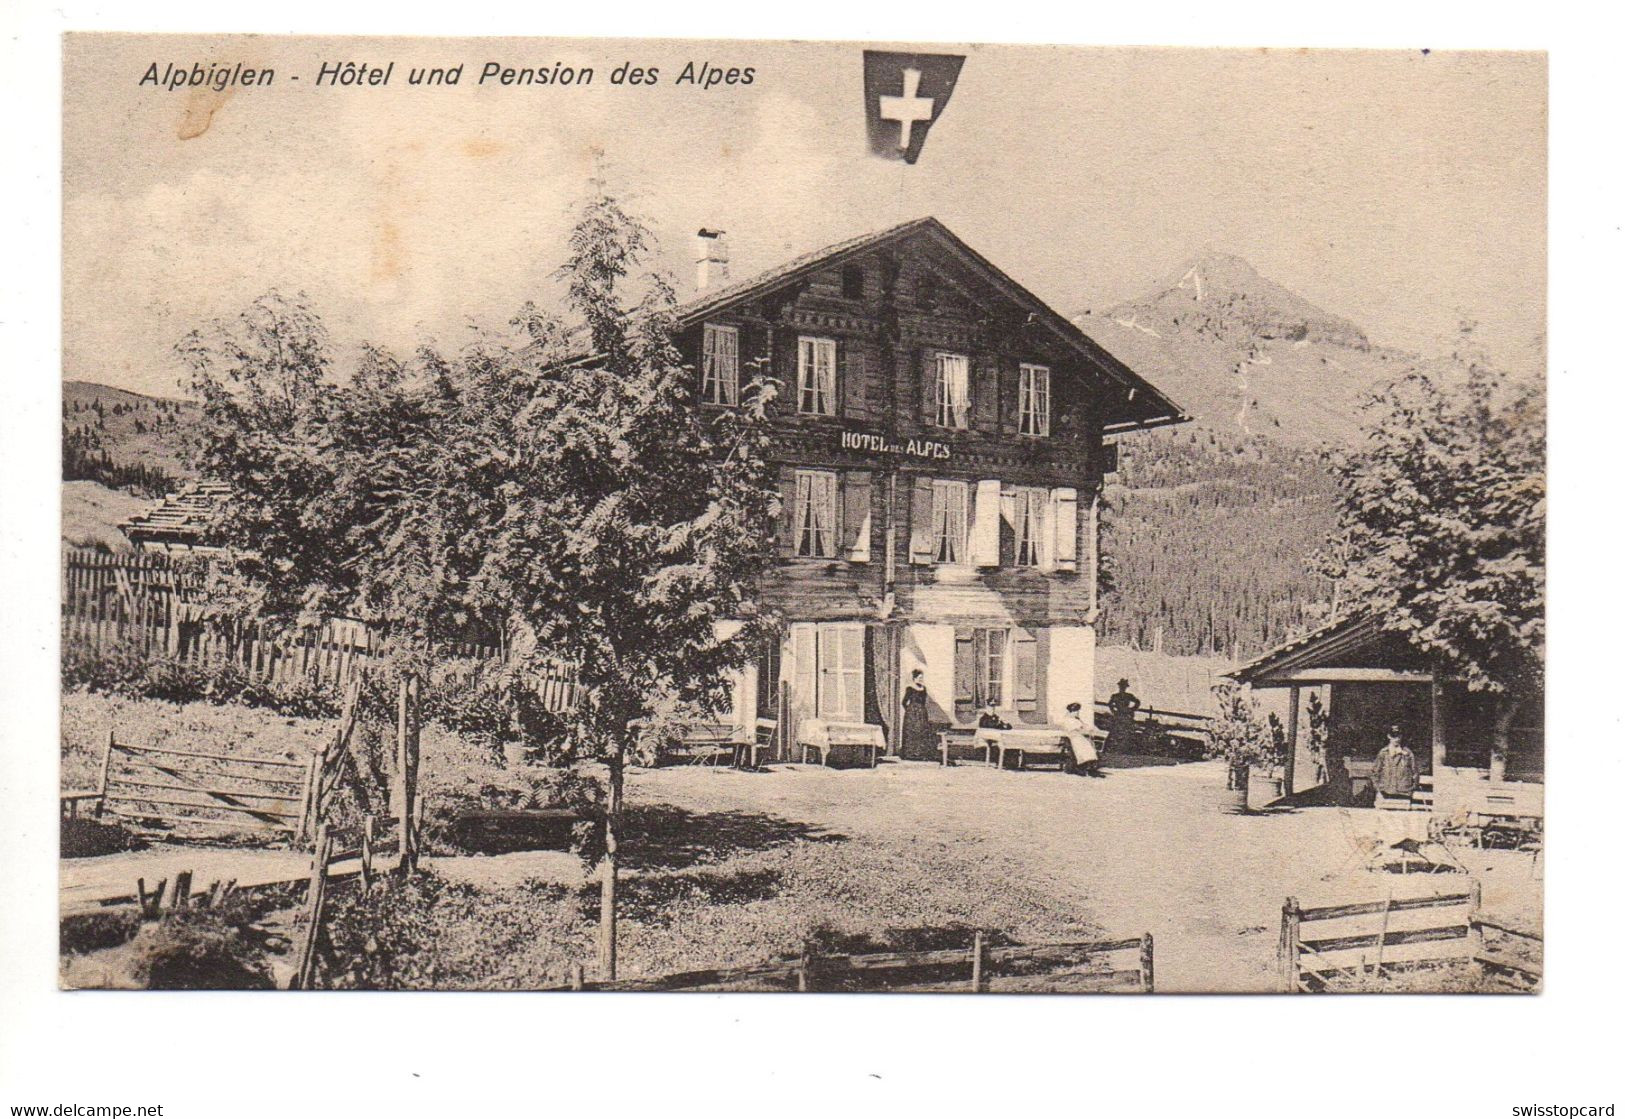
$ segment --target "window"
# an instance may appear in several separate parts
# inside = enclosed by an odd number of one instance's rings
[[[932,484],[933,561],[938,563],[959,564],[967,562],[968,484],[962,481],[935,480]]]
[[[949,354],[937,354],[936,359],[935,379],[937,407],[935,421],[938,426],[961,429],[968,428],[969,404],[969,360],[965,355]]]
[[[819,625],[817,641],[818,671],[818,693],[817,710],[820,717],[831,720],[862,721],[864,713],[863,695],[864,687],[863,661],[864,629],[861,625]]]
[[[976,628],[955,630],[955,719],[961,723],[971,721],[979,709],[991,702],[996,707],[1006,706],[1006,666],[1010,634],[1006,629]]]
[[[831,416],[835,414],[836,364],[836,343],[833,339],[801,337],[798,348],[798,411],[803,414]]]
[[[840,623],[795,623],[790,626],[789,665],[790,717],[798,728],[802,719],[816,717],[834,721],[862,721],[865,713],[865,628],[862,624]]]
[[[1020,366],[1019,405],[1020,433],[1025,435],[1048,436],[1050,432],[1050,370],[1046,366],[1026,364]]]
[[[703,329],[702,400],[707,404],[733,406],[738,404],[739,373],[738,356],[738,333],[737,328],[706,323]]]
[[[837,549],[837,488],[836,473],[828,471],[797,470],[795,502],[795,555],[808,557],[835,558]]]
[[[841,285],[843,298],[854,300],[862,299],[864,292],[864,276],[862,268],[856,265],[848,265],[841,270]]]
[[[1048,491],[1042,489],[1012,488],[1006,492],[1009,508],[1009,517],[1014,537],[1014,565],[1025,567],[1039,567],[1044,563],[1043,544],[1047,509],[1050,499]]]

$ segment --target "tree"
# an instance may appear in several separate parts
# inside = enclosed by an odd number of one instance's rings
[[[1543,396],[1535,386],[1516,385],[1485,367],[1474,365],[1463,387],[1448,390],[1426,375],[1414,372],[1377,395],[1372,403],[1375,416],[1362,449],[1339,465],[1342,483],[1341,522],[1351,542],[1348,581],[1352,598],[1433,659],[1439,671],[1490,697],[1494,705],[1493,779],[1503,776],[1510,726],[1523,697],[1538,693],[1544,679],[1545,487],[1545,413]]]
[[[267,297],[236,323],[187,341],[207,421],[201,467],[236,491],[218,527],[224,538],[255,555],[253,570],[269,610],[341,612],[383,624],[424,657],[438,641],[474,630],[492,635],[506,650],[500,680],[516,698],[539,673],[569,666],[582,698],[543,745],[555,762],[594,758],[606,767],[601,970],[614,976],[614,896],[625,767],[641,732],[681,710],[716,710],[724,703],[726,673],[750,660],[774,625],[756,600],[761,576],[774,555],[771,523],[779,501],[766,460],[765,404],[775,387],[760,378],[747,387],[740,410],[715,411],[697,407],[698,380],[674,344],[674,295],[666,278],[638,270],[655,245],[649,230],[595,179],[558,272],[572,326],[527,304],[501,334],[483,332],[454,357],[424,347],[409,362],[368,347],[348,384],[319,384],[329,365],[324,334],[303,304]]]

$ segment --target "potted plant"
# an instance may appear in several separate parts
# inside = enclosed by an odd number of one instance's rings
[[[1227,771],[1226,793],[1221,804],[1236,812],[1248,812],[1248,789],[1253,767],[1267,768],[1277,764],[1280,756],[1270,727],[1260,715],[1250,693],[1232,681],[1214,687],[1218,710],[1208,729],[1208,757],[1225,759]]]

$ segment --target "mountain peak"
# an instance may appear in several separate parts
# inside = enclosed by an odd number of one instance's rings
[[[1105,313],[1114,318],[1177,327],[1183,319],[1186,324],[1199,323],[1216,334],[1242,340],[1312,340],[1364,350],[1370,343],[1356,324],[1321,308],[1263,275],[1244,258],[1209,246],[1185,261],[1167,280],[1145,296],[1113,307]]]

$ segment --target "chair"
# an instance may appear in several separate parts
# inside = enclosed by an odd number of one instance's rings
[[[1336,870],[1325,876],[1325,880],[1332,879],[1354,867],[1370,871],[1383,869],[1386,865],[1389,845],[1384,838],[1370,833],[1361,828],[1355,820],[1351,808],[1338,808],[1338,813],[1343,835],[1349,846],[1348,855]]]

